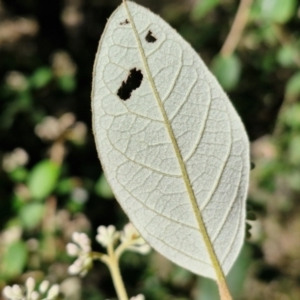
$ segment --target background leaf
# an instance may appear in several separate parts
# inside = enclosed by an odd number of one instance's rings
[[[43,199],[51,193],[55,187],[60,173],[60,169],[58,165],[53,162],[49,160],[45,160],[40,162],[36,165],[34,167],[30,173],[28,180],[28,187],[30,191],[32,197],[36,199]]]
[[[286,88],[286,91],[288,95],[300,95],[300,72],[297,72],[288,80]]]
[[[192,17],[196,20],[199,20],[208,13],[212,10],[219,4],[219,0],[196,0],[194,6],[192,13]]]
[[[282,23],[288,22],[287,21],[295,14],[296,10],[296,4],[297,4],[296,0],[287,0],[283,1],[279,0],[261,0],[261,10],[262,18],[275,22]]]
[[[235,88],[237,85],[240,79],[241,71],[241,65],[239,60],[237,56],[233,54],[234,55],[223,57],[225,56],[218,55],[215,57],[212,63],[212,71],[217,78],[220,83],[225,90],[229,91]]]
[[[0,278],[5,279],[10,279],[22,273],[24,267],[26,263],[28,252],[25,243],[22,241],[17,241],[10,244],[3,256],[3,259],[2,274],[0,274]]]
[[[31,79],[30,79],[32,87],[36,88],[37,89],[42,88],[48,84],[52,79],[53,76],[52,73],[51,69],[47,67],[42,67],[38,69],[37,69],[31,77]]]
[[[28,203],[20,209],[19,213],[22,224],[26,229],[31,229],[35,227],[39,224],[42,219],[44,212],[44,205],[39,203]]]

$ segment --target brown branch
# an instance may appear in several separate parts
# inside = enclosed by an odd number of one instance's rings
[[[222,56],[230,56],[234,51],[241,37],[243,31],[247,23],[249,13],[253,0],[241,0],[236,15],[229,33],[222,47],[220,52]]]

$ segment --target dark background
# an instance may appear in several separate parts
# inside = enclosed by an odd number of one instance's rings
[[[3,243],[0,242],[0,288],[15,282],[22,282],[28,274],[39,280],[48,273],[53,281],[64,282],[68,279],[67,268],[73,260],[66,256],[64,248],[74,230],[87,232],[94,238],[98,226],[113,224],[120,230],[127,220],[104,180],[92,136],[90,99],[93,63],[99,40],[107,19],[120,2],[115,0],[3,0],[0,5],[0,156],[3,162],[0,174],[0,225]],[[237,299],[300,299],[300,223],[299,214],[300,172],[300,54],[300,1],[253,0],[247,25],[234,52],[227,60],[219,53],[232,25],[240,1],[229,0],[219,1],[202,0],[194,1],[152,1],[142,0],[138,2],[160,15],[188,40],[220,80],[242,118],[252,144],[252,159],[257,166],[252,173],[249,197],[250,212],[256,214],[258,220],[253,225],[252,237],[248,241],[232,281],[237,290],[233,293]],[[144,293],[147,299],[215,299],[214,285],[171,264],[156,254],[144,257],[128,252],[122,261],[121,269],[130,295]],[[78,299],[104,299],[115,295],[108,271],[104,265],[97,264],[80,283],[73,278],[70,283],[79,288]],[[46,133],[37,135],[37,126],[51,115],[57,124],[66,113],[74,118],[52,138],[44,138],[54,127],[45,126]],[[22,148],[28,154],[28,162],[9,168],[3,161],[18,161],[11,153],[17,148]],[[35,185],[34,172],[48,184],[40,196],[34,196]],[[48,160],[59,164],[59,175],[46,167],[39,173],[36,168],[43,162]],[[8,254],[13,249],[20,260],[13,261]],[[269,1],[276,1],[276,7],[268,6]],[[96,250],[101,250],[100,246],[93,242]],[[204,3],[212,5],[205,11]],[[85,196],[78,196],[78,191],[83,191]],[[73,294],[70,299],[77,299]]]

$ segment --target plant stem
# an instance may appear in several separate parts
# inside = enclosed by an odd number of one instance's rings
[[[233,299],[228,288],[227,284],[225,280],[225,279],[224,277],[224,281],[218,281],[218,286],[220,295],[220,299],[223,300],[231,300]]]
[[[109,261],[108,259],[107,264],[111,273],[112,278],[117,294],[119,300],[128,300],[128,296],[125,288],[124,285],[120,271],[118,257],[116,257],[112,244],[110,244],[107,249],[108,249]]]
[[[234,51],[240,39],[245,26],[247,22],[250,9],[253,0],[241,0],[240,3],[238,10],[229,33],[222,47],[220,52],[222,56],[230,56]]]

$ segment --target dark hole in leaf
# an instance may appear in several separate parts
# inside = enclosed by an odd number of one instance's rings
[[[124,25],[129,24],[129,23],[128,19],[125,19],[125,21],[121,22],[120,25]]]
[[[253,170],[255,167],[255,165],[252,161],[250,165],[252,167],[249,169]]]
[[[135,68],[130,70],[130,74],[129,75],[125,81],[123,81],[121,86],[118,90],[117,95],[124,101],[130,98],[132,92],[140,86],[143,78],[142,72],[140,71]]]
[[[147,34],[145,39],[146,39],[147,42],[152,43],[153,43],[157,40],[153,35],[151,30],[149,30]]]

